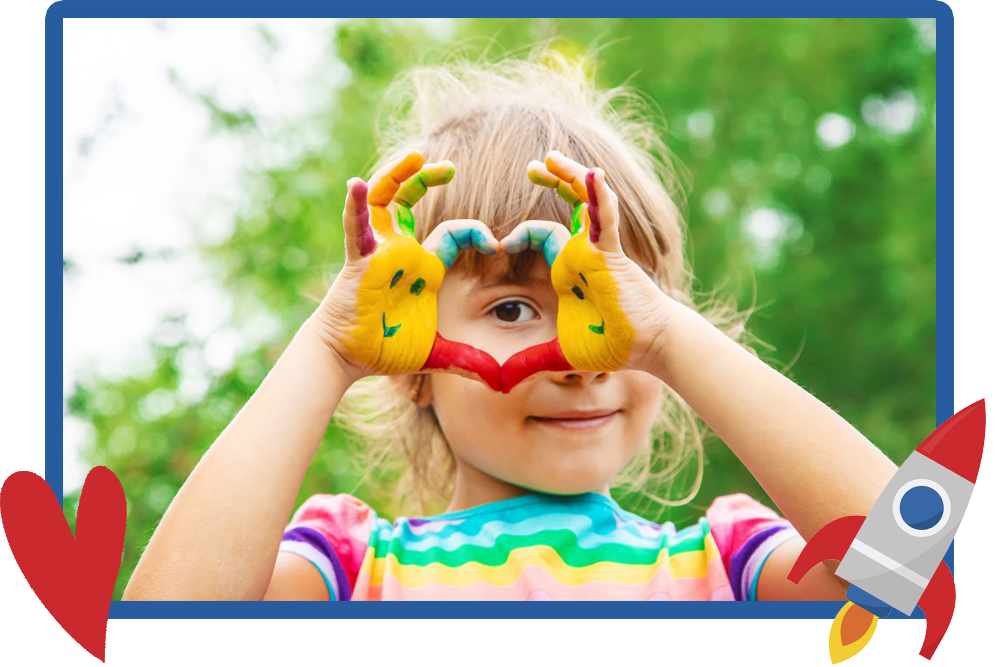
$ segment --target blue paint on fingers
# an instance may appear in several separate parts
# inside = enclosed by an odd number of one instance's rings
[[[472,227],[467,227],[455,230],[448,229],[439,242],[435,252],[448,269],[452,266],[460,252],[467,249],[474,249],[484,254],[491,255],[495,254],[496,250],[491,244],[488,237],[482,230]]]
[[[551,268],[556,258],[562,249],[557,236],[554,232],[550,232],[550,233],[543,244],[542,251],[549,268]]]

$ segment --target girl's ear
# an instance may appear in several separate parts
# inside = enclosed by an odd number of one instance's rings
[[[401,374],[389,376],[390,380],[393,384],[396,390],[405,393],[417,406],[422,408],[427,407],[432,404],[432,398],[431,383],[429,378],[429,374]]]
[[[416,403],[420,408],[426,408],[432,405],[433,401],[433,394],[431,378],[431,374],[417,374],[415,375],[411,391],[411,396],[413,396]]]

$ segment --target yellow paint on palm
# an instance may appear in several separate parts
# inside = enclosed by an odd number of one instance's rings
[[[443,281],[445,268],[441,260],[421,247],[415,239],[397,234],[391,234],[380,246],[380,251],[371,257],[368,269],[363,276],[357,294],[357,325],[352,329],[348,350],[353,357],[370,368],[384,374],[401,374],[419,371],[429,355],[437,332],[437,295]]]
[[[611,371],[623,368],[629,362],[635,330],[620,306],[620,286],[607,266],[604,255],[589,242],[589,219],[583,229],[568,241],[553,263],[551,270],[551,281],[559,299],[557,323],[558,340],[566,360],[574,367],[582,370]]]
[[[382,374],[403,374],[419,371],[432,351],[437,331],[437,294],[441,287],[446,269],[440,258],[425,249],[413,237],[398,233],[393,223],[389,207],[401,185],[421,169],[424,160],[419,152],[412,151],[376,180],[367,196],[371,226],[379,237],[376,251],[368,256],[368,265],[361,279],[356,298],[356,320],[347,337],[347,351],[352,358]]]

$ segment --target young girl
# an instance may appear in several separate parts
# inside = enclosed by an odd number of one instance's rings
[[[266,379],[194,469],[163,517],[125,591],[124,599],[343,600],[844,600],[847,584],[834,575],[835,561],[811,571],[795,586],[785,577],[808,538],[834,518],[867,513],[897,467],[836,413],[738,344],[743,328],[719,307],[695,309],[683,252],[682,228],[664,148],[638,99],[620,90],[600,93],[575,66],[550,54],[543,60],[414,68],[387,92],[401,118],[383,134],[380,168],[369,181],[349,180],[344,216],[347,262],[315,313],[303,324]],[[609,491],[627,481],[640,491],[649,479],[659,437],[669,435],[668,472],[701,451],[692,410],[737,454],[787,519],[741,493],[717,498],[697,523],[680,531],[621,509]],[[342,425],[366,437],[376,462],[404,458],[409,466],[396,491],[426,505],[449,500],[444,513],[386,521],[361,499],[345,493],[313,495],[288,519],[304,474],[335,411]]]

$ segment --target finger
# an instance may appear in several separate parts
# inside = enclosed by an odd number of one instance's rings
[[[474,249],[486,255],[496,254],[500,247],[499,243],[489,228],[481,221],[470,219],[446,221],[438,225],[428,236],[422,245],[425,249],[439,257],[447,269],[452,266],[460,252],[467,249]]]
[[[529,220],[519,224],[506,236],[500,242],[500,247],[509,254],[514,254],[529,249],[542,253],[550,270],[556,258],[570,238],[571,234],[564,225],[553,221]]]
[[[399,159],[377,171],[369,181],[368,202],[372,209],[371,214],[373,227],[381,234],[386,235],[397,232],[392,223],[392,217],[387,207],[392,202],[402,183],[418,172],[423,165],[423,156],[419,151],[412,149]]]
[[[588,171],[585,177],[588,192],[587,217],[589,221],[587,228],[590,241],[602,250],[608,251],[621,249],[619,234],[617,196],[606,183],[606,174],[599,167]]]
[[[569,183],[561,180],[556,176],[547,170],[543,163],[536,160],[533,160],[528,163],[527,173],[529,180],[538,185],[556,189],[558,194],[562,198],[575,208],[583,201],[572,188]]]
[[[367,200],[368,191],[366,182],[362,179],[356,177],[347,181],[347,192],[343,218],[345,237],[346,254],[349,260],[355,260],[368,255],[375,251],[377,244],[372,231]]]
[[[421,370],[442,370],[482,381],[495,391],[502,391],[501,367],[493,357],[486,352],[467,344],[448,340],[438,332],[430,353]]]
[[[533,346],[515,354],[505,361],[501,368],[502,393],[508,393],[518,384],[525,379],[536,373],[544,371],[562,371],[573,370],[573,366],[567,361],[556,338],[546,343]]]
[[[430,187],[446,184],[452,180],[455,172],[454,164],[449,160],[424,165],[420,171],[405,181],[400,187],[395,196],[395,202],[412,207],[424,196]]]
[[[397,223],[401,231],[414,237],[414,220],[411,208],[426,194],[429,187],[446,184],[452,180],[455,172],[454,164],[448,160],[425,165],[419,172],[408,179],[401,185],[395,196]]]
[[[569,158],[558,151],[552,150],[546,155],[545,164],[546,168],[553,174],[570,185],[579,198],[584,202],[589,201],[584,180],[587,170],[583,165]]]
[[[548,187],[557,187],[564,199],[570,203],[574,208],[572,213],[570,230],[573,235],[579,232],[585,223],[586,205],[588,198],[584,181],[586,170],[582,165],[553,150],[547,154],[545,166],[538,163],[534,170],[537,176],[545,178],[546,182],[556,181],[557,185]],[[539,172],[544,170],[544,175]]]

